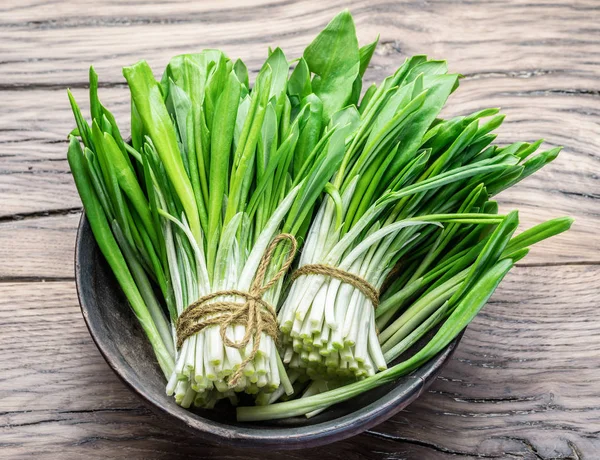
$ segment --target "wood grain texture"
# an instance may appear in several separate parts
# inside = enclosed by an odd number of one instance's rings
[[[596,459],[600,450],[600,314],[598,308],[600,290],[600,102],[600,7],[595,0],[425,1],[418,0],[333,2],[274,0],[224,2],[81,0],[8,0],[0,3],[0,290],[0,458],[80,458],[231,458],[440,459],[462,458],[537,459]],[[281,45],[289,56],[296,56],[333,15],[346,6],[351,9],[363,44],[381,33],[380,45],[366,77],[373,82],[392,72],[407,56],[420,53],[449,60],[450,68],[466,76],[451,99],[445,115],[465,114],[486,107],[501,107],[508,118],[500,130],[499,143],[545,138],[550,146],[566,146],[556,162],[499,197],[503,211],[519,207],[524,227],[567,213],[577,219],[571,231],[540,246],[509,275],[493,299],[468,330],[452,362],[428,393],[393,419],[363,435],[324,448],[297,452],[240,452],[211,447],[173,430],[146,408],[110,371],[90,339],[78,309],[73,280],[73,246],[80,204],[66,162],[66,133],[74,126],[64,89],[69,86],[86,109],[87,68],[93,63],[101,78],[101,97],[128,132],[128,96],[120,68],[144,57],[159,74],[172,55],[219,46],[233,57],[242,57],[255,75],[269,45]]]
[[[22,219],[0,223],[0,280],[9,281],[42,280],[57,280],[74,279],[73,266],[73,251],[80,214],[78,210],[71,213]]]

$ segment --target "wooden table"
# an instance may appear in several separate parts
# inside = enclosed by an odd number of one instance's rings
[[[318,450],[291,452],[244,452],[208,446],[173,429],[154,415],[112,373],[93,344],[79,311],[73,277],[73,246],[81,206],[66,161],[66,135],[74,125],[64,89],[69,86],[85,107],[88,66],[93,63],[101,79],[101,96],[123,125],[128,118],[128,93],[119,69],[143,57],[159,72],[173,55],[216,46],[244,59],[254,74],[269,45],[281,45],[289,56],[297,56],[319,30],[348,3],[337,1],[294,1],[264,0],[228,2],[175,0],[165,3],[144,0],[128,3],[115,0],[3,0],[0,11],[0,457],[5,458],[236,458],[442,459],[459,458],[560,459],[600,459],[600,240],[597,235],[600,217],[600,5],[595,1],[354,1],[351,5],[362,44],[381,34],[380,45],[367,76],[373,82],[392,72],[407,56],[419,53],[449,60],[450,68],[466,76],[445,113],[465,114],[483,107],[501,107],[508,118],[500,130],[499,143],[546,138],[548,145],[565,145],[564,151],[552,165],[499,197],[503,210],[519,207],[524,227],[564,214],[577,218],[571,231],[539,246],[512,271],[483,312],[473,321],[452,361],[426,394],[395,418],[359,436]]]

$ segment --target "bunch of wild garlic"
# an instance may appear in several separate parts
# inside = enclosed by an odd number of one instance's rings
[[[516,212],[501,216],[490,197],[522,180],[558,156],[559,148],[535,154],[542,142],[495,146],[493,132],[505,118],[494,108],[446,120],[439,116],[451,93],[458,88],[459,75],[448,73],[446,63],[417,56],[408,59],[395,73],[362,93],[363,78],[378,41],[359,48],[352,16],[346,10],[334,18],[297,60],[290,62],[280,48],[270,51],[251,88],[247,67],[215,49],[172,58],[159,83],[145,60],[122,70],[131,91],[131,141],[125,141],[112,114],[99,102],[97,74],[90,68],[91,123],[87,123],[69,92],[77,127],[71,134],[68,159],[95,238],[147,335],[166,378],[166,390],[183,406],[212,407],[222,397],[237,405],[237,392],[255,394],[257,406],[238,409],[239,420],[257,420],[316,414],[331,405],[410,372],[438,353],[471,321],[515,262],[526,255],[528,246],[568,229],[571,219],[552,220],[514,237],[518,219]],[[396,359],[438,326],[438,332],[414,355],[393,366]],[[293,274],[284,281],[297,243],[301,246]]]

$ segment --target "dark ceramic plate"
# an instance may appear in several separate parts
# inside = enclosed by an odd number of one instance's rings
[[[351,437],[384,421],[410,404],[430,385],[451,356],[461,337],[459,337],[434,359],[410,375],[332,407],[310,419],[299,417],[278,421],[258,423],[238,423],[235,419],[235,410],[225,404],[214,410],[187,410],[176,405],[172,397],[166,396],[164,378],[154,358],[152,350],[110,270],[94,240],[88,221],[83,214],[78,230],[75,259],[76,282],[82,312],[92,337],[103,356],[118,376],[149,404],[150,408],[164,417],[169,423],[188,430],[212,443],[241,447],[271,447],[275,449],[291,449],[318,446]]]

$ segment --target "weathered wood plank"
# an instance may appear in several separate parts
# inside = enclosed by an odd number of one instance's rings
[[[81,206],[66,160],[67,145],[67,134],[74,126],[65,89],[59,90],[38,90],[25,92],[9,91],[2,92],[4,110],[0,111],[0,218],[16,214],[37,213],[76,208]],[[104,98],[121,120],[127,120],[126,94],[124,89],[113,89],[109,91],[103,91]],[[85,90],[81,90],[77,94],[85,106]],[[128,124],[123,122],[123,128],[128,130]]]
[[[61,279],[74,277],[74,269],[73,265],[75,241],[80,212],[76,211],[48,217],[30,218],[0,223],[0,280],[20,280]]]
[[[183,433],[173,432],[163,420],[151,414],[108,368],[94,346],[81,318],[72,282],[30,283],[0,283],[0,321],[3,333],[0,337],[0,442],[4,455],[12,458],[25,452],[50,459],[60,449],[69,459],[83,455],[100,458],[122,456],[124,452],[135,458],[199,458],[308,458],[313,454],[325,458],[452,458],[457,455],[467,458],[593,458],[600,447],[600,396],[596,387],[600,356],[600,312],[595,304],[600,291],[600,266],[569,266],[516,268],[503,283],[490,303],[471,325],[451,363],[428,393],[393,419],[360,436],[315,451],[250,453],[206,446]]]
[[[355,17],[360,38],[365,41],[381,33],[381,40],[393,54],[407,55],[425,52],[449,59],[466,74],[503,73],[517,69],[523,71],[536,69],[579,73],[594,72],[598,58],[597,15],[594,1],[536,3],[519,1],[470,2],[467,6],[447,1],[424,3],[410,1],[390,2],[324,2],[312,1],[294,2],[284,1],[239,2],[227,8],[214,1],[191,4],[182,1],[170,2],[168,8],[155,2],[143,1],[127,5],[107,1],[100,7],[94,2],[80,2],[72,5],[67,2],[40,2],[6,9],[0,18],[0,39],[7,39],[12,46],[4,52],[6,65],[0,66],[0,82],[8,86],[59,85],[85,82],[86,64],[94,63],[107,82],[122,82],[119,68],[141,58],[149,59],[150,64],[162,65],[174,54],[209,47],[223,48],[233,56],[242,56],[255,66],[259,57],[264,57],[267,45],[284,45],[289,55],[298,55],[314,34],[343,7],[350,7]],[[39,53],[41,48],[51,46],[52,54]]]

